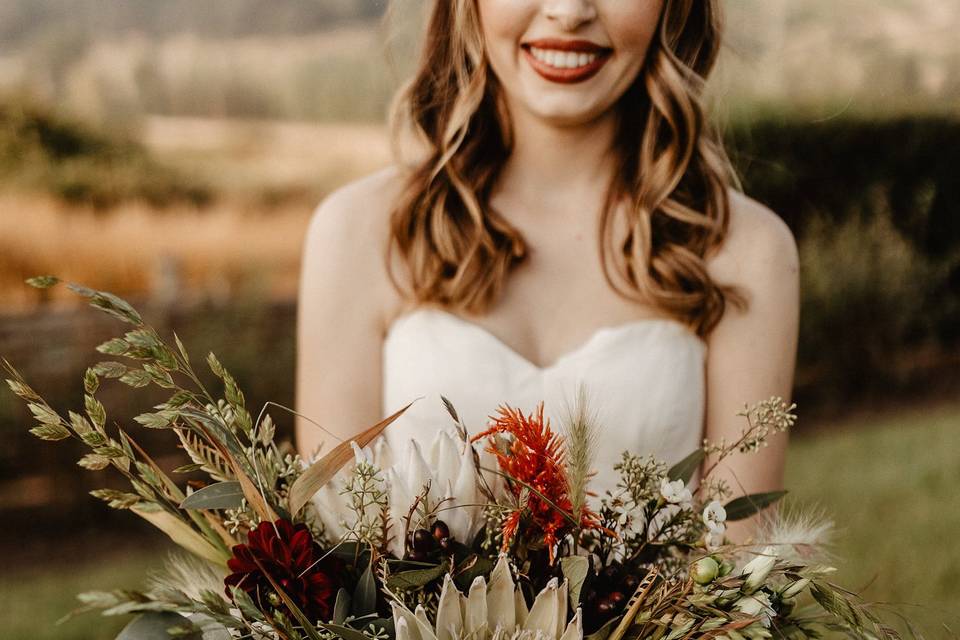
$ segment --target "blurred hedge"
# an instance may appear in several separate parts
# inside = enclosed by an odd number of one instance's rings
[[[69,203],[87,205],[102,209],[130,200],[142,200],[155,207],[163,207],[174,203],[209,204],[213,195],[210,189],[193,178],[157,162],[141,144],[120,132],[111,135],[27,101],[7,99],[0,101],[0,180],[7,184],[53,194]]]
[[[830,404],[910,393],[938,384],[954,388],[960,383],[960,235],[960,118],[917,117],[877,120],[838,118],[820,122],[771,116],[764,119],[734,124],[728,131],[728,147],[742,175],[745,191],[781,215],[800,240],[803,296],[798,371],[798,395],[818,403]]]

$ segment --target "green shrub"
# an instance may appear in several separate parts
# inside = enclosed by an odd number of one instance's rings
[[[897,365],[910,350],[925,347],[936,340],[937,317],[933,292],[942,289],[947,269],[922,254],[894,227],[886,210],[882,209],[871,214],[862,211],[841,222],[830,222],[821,216],[809,222],[800,249],[801,258],[802,296],[799,366],[813,376],[817,393],[827,401],[890,390],[905,382],[903,370]]]
[[[727,131],[728,146],[742,176],[746,191],[781,215],[799,239],[802,263],[802,312],[798,366],[798,394],[810,403],[913,391],[934,375],[937,367],[960,349],[960,181],[955,180],[960,162],[960,120],[929,116],[880,120],[845,118],[816,122],[771,114],[738,122]]]
[[[943,257],[960,247],[960,183],[957,179],[960,162],[960,119],[936,116],[920,116],[880,119],[836,118],[824,121],[812,121],[799,117],[787,118],[770,112],[763,117],[735,122],[727,131],[727,145],[742,176],[747,192],[771,207],[800,235],[817,213],[837,222],[871,207],[879,191],[887,200],[892,222],[900,232],[924,254]]]
[[[128,200],[141,200],[158,207],[185,202],[202,206],[213,198],[209,187],[156,162],[142,145],[120,134],[109,135],[36,106],[17,100],[0,101],[0,179],[8,184],[50,193],[70,203],[91,205],[102,210]]]

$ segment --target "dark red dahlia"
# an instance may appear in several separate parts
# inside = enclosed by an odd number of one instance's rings
[[[272,578],[311,621],[327,621],[331,619],[342,572],[341,563],[331,556],[317,562],[325,554],[304,523],[293,525],[289,520],[280,519],[274,522],[263,522],[248,534],[248,544],[240,544],[232,547],[233,557],[227,561],[232,573],[225,578],[226,592],[230,596],[232,587],[242,588],[262,610],[280,609],[289,614],[264,571]]]

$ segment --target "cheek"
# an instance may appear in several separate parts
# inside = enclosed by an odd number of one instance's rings
[[[512,54],[522,37],[525,27],[529,22],[533,4],[532,0],[476,0],[478,14],[480,19],[484,41],[491,56],[501,58]]]
[[[625,2],[621,0],[610,0],[606,4],[607,9],[604,14],[607,31],[615,47],[637,64],[642,63],[653,39],[658,26],[663,6],[663,0],[636,2]]]

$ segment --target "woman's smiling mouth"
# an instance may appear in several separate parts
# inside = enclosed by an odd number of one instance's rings
[[[585,40],[542,39],[524,43],[521,47],[528,62],[539,75],[549,81],[559,83],[573,83],[585,81],[597,73],[611,56],[613,50]]]

